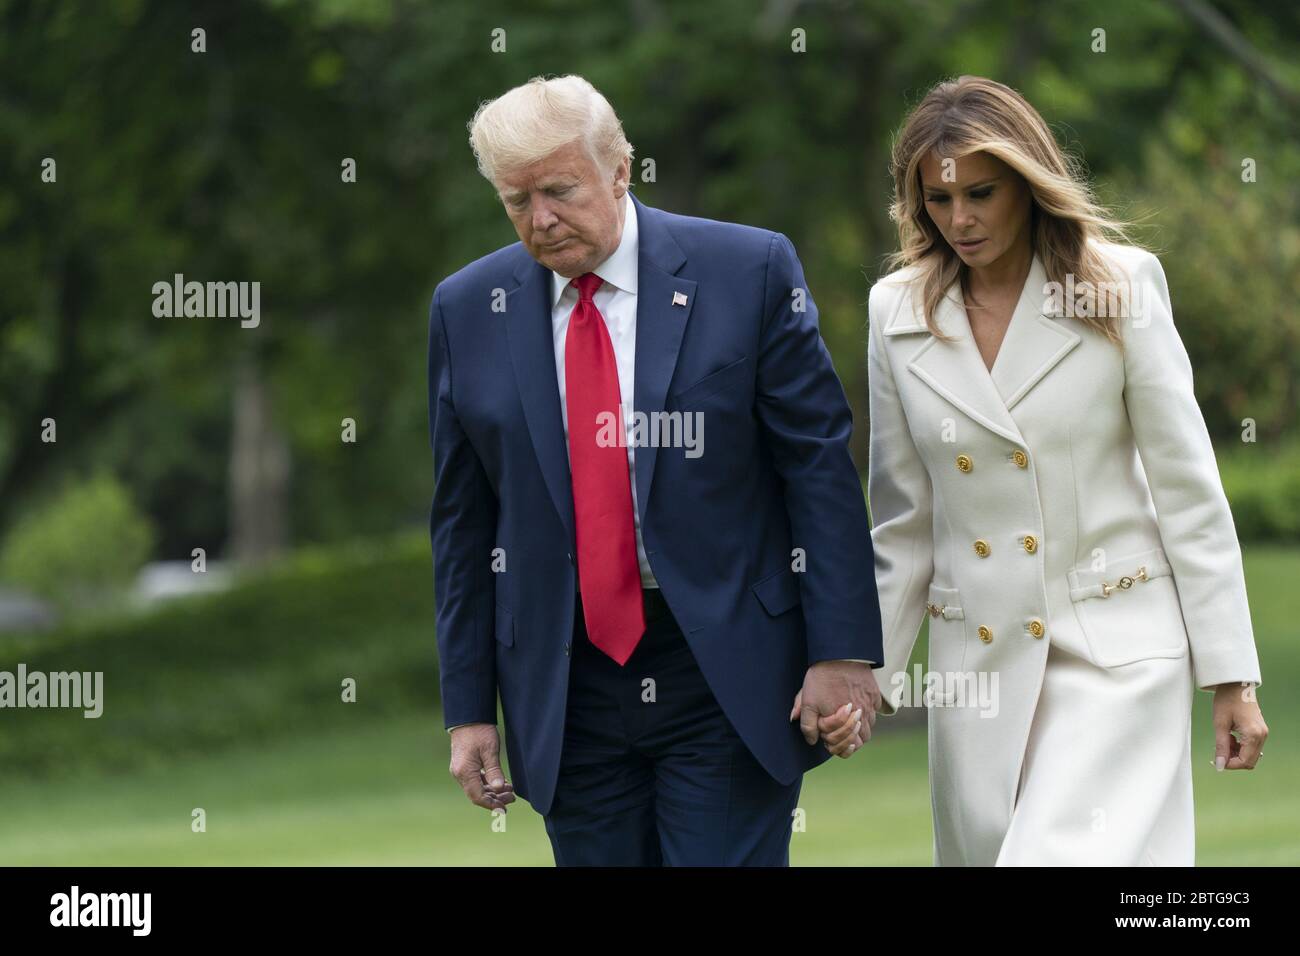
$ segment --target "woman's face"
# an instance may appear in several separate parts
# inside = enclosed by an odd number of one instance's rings
[[[920,162],[922,192],[926,211],[945,239],[969,268],[978,269],[990,266],[1021,243],[1028,245],[1031,203],[1030,189],[1024,179],[1003,161],[985,152],[975,153],[945,161],[930,152]]]

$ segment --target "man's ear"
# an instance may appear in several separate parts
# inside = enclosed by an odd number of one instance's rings
[[[614,172],[614,184],[617,190],[617,198],[622,198],[623,194],[627,192],[630,184],[630,162],[629,158],[625,156],[616,168]]]

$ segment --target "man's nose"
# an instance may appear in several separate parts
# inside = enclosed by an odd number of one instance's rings
[[[543,196],[535,196],[532,201],[532,226],[535,231],[545,231],[552,227],[559,219],[550,207],[548,199]]]

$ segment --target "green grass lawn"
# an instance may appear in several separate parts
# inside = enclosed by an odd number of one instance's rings
[[[199,865],[280,864],[325,865],[551,865],[549,846],[540,818],[521,800],[512,806],[502,833],[488,813],[468,803],[447,773],[448,741],[433,706],[425,709],[337,718],[319,727],[198,753],[193,749],[118,771],[90,759],[81,768],[50,777],[5,773],[0,784],[0,865]],[[1300,550],[1247,548],[1247,569],[1266,682],[1259,695],[1273,734],[1259,772],[1217,774],[1213,771],[1208,694],[1197,694],[1194,745],[1199,864],[1300,864],[1300,816],[1294,795],[1300,790],[1296,680],[1300,666],[1294,588],[1300,577]],[[887,720],[870,748],[849,761],[833,760],[806,777],[801,802],[807,829],[792,836],[794,865],[930,865],[930,816],[923,727],[892,727]],[[207,832],[191,832],[191,812],[198,806],[206,812]],[[1,714],[0,734],[13,734],[16,725]],[[70,725],[79,733],[94,734],[93,721]]]
[[[491,814],[468,803],[447,773],[447,737],[435,720],[409,717],[386,724],[248,751],[234,750],[214,759],[195,759],[126,776],[87,775],[62,781],[57,787],[28,783],[6,787],[0,824],[0,862],[12,865],[430,865],[551,865],[552,859],[541,819],[523,800],[515,803],[496,830]],[[894,734],[873,756],[873,762],[838,761],[805,778],[806,832],[795,834],[792,852],[795,863],[928,863],[929,827],[922,734]],[[191,832],[191,812],[198,806],[206,812],[207,832]]]
[[[214,759],[194,759],[128,776],[87,775],[52,786],[27,783],[6,787],[0,824],[0,862],[12,865],[551,865],[551,855],[540,817],[522,800],[513,805],[501,830],[488,813],[468,803],[447,773],[447,742],[440,728],[431,734],[429,720],[411,717],[349,733],[337,733],[252,751],[234,750]],[[806,777],[800,806],[805,812],[806,830],[792,836],[793,865],[929,865],[930,817],[922,731],[882,733],[868,754],[826,764]],[[1294,795],[1300,779],[1297,761],[1278,761],[1265,773],[1216,775],[1205,760],[1197,770],[1198,859],[1203,865],[1300,863]],[[206,811],[207,832],[191,832],[191,813],[196,806]]]

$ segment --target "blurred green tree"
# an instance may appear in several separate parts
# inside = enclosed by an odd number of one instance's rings
[[[241,556],[424,522],[430,489],[425,410],[426,305],[436,282],[462,265],[516,238],[490,187],[477,176],[464,127],[478,103],[538,74],[583,73],[611,98],[636,148],[635,190],[652,206],[779,229],[798,246],[834,359],[859,418],[854,451],[866,467],[865,300],[893,243],[887,167],[890,139],[908,109],[938,79],[970,71],[1019,87],[1089,167],[1106,198],[1148,225],[1166,269],[1214,437],[1234,441],[1247,415],[1270,437],[1295,433],[1297,141],[1294,90],[1300,87],[1300,8],[1216,0],[1209,19],[1200,0],[1161,4],[1074,0],[1030,9],[1015,0],[900,3],[637,0],[624,6],[587,0],[432,5],[408,0],[208,0],[182,5],[149,0],[0,0],[0,371],[0,532],[58,477],[101,465],[117,473],[160,528],[159,553],[184,558],[194,546]],[[233,320],[154,318],[150,287],[181,272],[187,279],[261,282],[263,318],[255,330]],[[1240,182],[1241,157],[1257,159],[1258,182]],[[41,441],[43,419],[58,421],[58,444]],[[57,161],[57,182],[41,181],[44,159]],[[206,52],[192,52],[192,30],[206,30]],[[356,422],[356,442],[343,441],[343,419]],[[493,30],[504,30],[505,51],[492,52]],[[344,160],[356,161],[356,182],[344,182]],[[1244,293],[1229,281],[1252,277]]]

